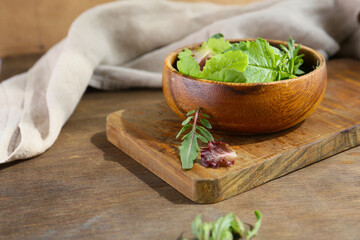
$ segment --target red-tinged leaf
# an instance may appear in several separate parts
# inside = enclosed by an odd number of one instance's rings
[[[229,144],[221,142],[217,142],[213,140],[213,141],[209,142],[207,148],[202,148],[201,153],[201,164],[206,167],[218,168],[219,167],[227,167],[234,164],[234,160],[238,157],[237,156],[236,152],[229,146]]]

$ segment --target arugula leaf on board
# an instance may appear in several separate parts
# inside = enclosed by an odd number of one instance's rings
[[[196,159],[200,150],[198,143],[198,139],[199,140],[205,143],[211,142],[214,138],[211,134],[206,128],[211,129],[211,124],[205,119],[199,117],[200,108],[198,107],[196,111],[192,110],[187,113],[188,118],[182,122],[183,127],[178,133],[176,137],[177,138],[187,130],[191,127],[191,131],[186,134],[182,138],[183,142],[179,148],[180,152],[180,157],[183,169],[190,169],[193,167],[193,163]],[[198,119],[200,122],[203,126],[198,125]],[[188,123],[193,119],[193,123]],[[207,116],[209,115],[204,114]]]
[[[254,227],[250,227],[250,229],[246,229],[242,221],[234,214],[230,213],[218,219],[215,223],[211,222],[202,222],[200,213],[192,223],[192,231],[194,236],[196,240],[227,240],[238,239],[243,238],[248,240],[256,236],[258,232],[261,225],[261,219],[262,217],[260,212],[255,210],[254,213],[257,219],[256,223]]]

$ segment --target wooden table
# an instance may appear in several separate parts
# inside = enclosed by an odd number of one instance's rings
[[[105,135],[105,118],[107,114],[120,109],[163,101],[162,90],[135,90],[111,92],[105,92],[89,89],[84,96],[73,115],[64,127],[56,143],[44,154],[30,160],[0,165],[0,239],[66,239],[70,238],[89,239],[177,239],[182,233],[186,237],[191,236],[191,222],[199,212],[204,220],[211,221],[232,211],[247,223],[254,223],[253,209],[261,210],[263,217],[263,223],[257,239],[360,239],[360,146],[265,184],[259,187],[216,204],[203,205],[195,204],[108,142]],[[20,59],[5,59],[3,63],[2,75],[7,77],[22,70],[36,59],[29,57]],[[339,64],[347,64],[350,60],[338,59],[329,62],[329,69],[334,69]]]

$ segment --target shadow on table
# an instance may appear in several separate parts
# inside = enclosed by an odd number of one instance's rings
[[[91,138],[91,143],[103,152],[104,159],[107,161],[111,161],[115,162],[119,164],[125,168],[139,179],[157,192],[158,192],[160,196],[164,197],[171,202],[177,204],[195,204],[165,182],[161,179],[145,168],[140,164],[131,158],[119,149],[114,146],[109,142],[107,140],[105,131],[94,134]],[[119,152],[121,154],[119,157]]]
[[[9,168],[18,164],[26,161],[31,159],[31,158],[29,159],[15,160],[15,161],[4,163],[0,165],[0,171],[4,170],[5,169]]]

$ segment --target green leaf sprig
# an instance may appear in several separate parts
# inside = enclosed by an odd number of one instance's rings
[[[182,126],[183,126],[176,136],[178,138],[186,131],[191,128],[191,131],[190,131],[182,137],[182,143],[179,148],[180,152],[180,157],[183,169],[190,169],[193,167],[193,163],[196,159],[200,150],[198,143],[198,140],[203,141],[201,142],[207,143],[214,140],[213,135],[206,129],[211,129],[212,127],[208,120],[205,118],[210,118],[210,116],[204,113],[201,113],[202,118],[199,117],[200,111],[200,106],[196,110],[192,110],[187,113],[187,118],[182,122]],[[192,123],[189,122],[193,119]],[[197,122],[200,121],[200,123]]]
[[[299,52],[301,47],[301,43],[300,45],[299,43],[297,47],[295,47],[295,42],[291,36],[288,42],[288,48],[281,44],[280,45],[281,49],[282,49],[284,54],[283,55],[280,62],[281,62],[280,66],[282,71],[289,73],[292,77],[296,77],[296,75],[300,75],[304,74],[304,71],[300,70],[299,68],[303,63],[303,59],[304,54],[298,55]]]
[[[261,226],[262,216],[260,212],[255,210],[254,213],[256,218],[256,222],[254,226],[247,229],[245,228],[245,224],[235,215],[232,213],[227,214],[227,215],[220,218],[215,222],[202,222],[200,213],[192,223],[192,230],[195,240],[223,240],[244,239],[248,240],[256,236]]]

